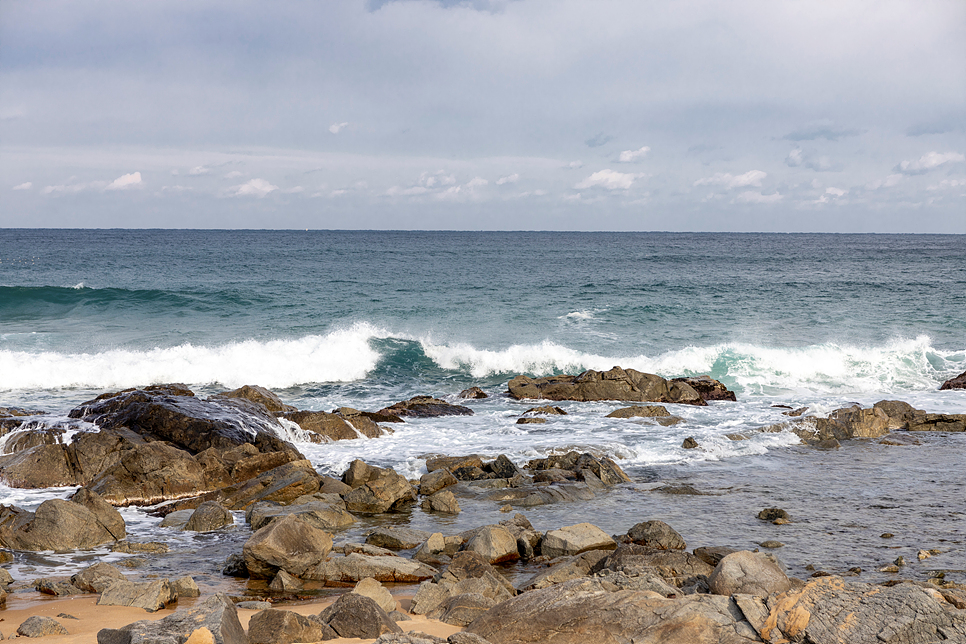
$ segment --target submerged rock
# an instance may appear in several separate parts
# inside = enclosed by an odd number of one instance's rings
[[[517,399],[539,399],[585,401],[620,400],[643,402],[658,402],[708,405],[698,393],[685,382],[670,382],[659,376],[619,367],[615,367],[605,372],[589,370],[575,376],[567,375],[533,378],[523,375],[511,379],[508,385],[510,395]]]
[[[687,384],[699,394],[704,401],[736,401],[736,396],[734,392],[727,389],[724,384],[706,375],[694,377],[675,378],[670,382],[679,382]]]
[[[406,401],[400,401],[376,413],[405,417],[426,418],[457,415],[473,415],[473,411],[467,407],[459,405],[455,405],[431,396],[421,395],[412,398]]]

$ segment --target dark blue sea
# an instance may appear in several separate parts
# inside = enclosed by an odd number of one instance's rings
[[[589,519],[615,534],[648,517],[668,520],[691,544],[754,547],[757,540],[778,539],[787,545],[778,553],[797,575],[809,563],[840,572],[857,565],[872,572],[901,554],[914,558],[916,548],[946,549],[928,565],[963,576],[966,565],[966,462],[963,435],[931,435],[906,448],[857,443],[829,453],[803,447],[791,432],[755,434],[751,440],[733,442],[724,435],[780,422],[783,404],[821,415],[841,406],[899,398],[927,411],[966,413],[966,391],[938,392],[939,383],[966,370],[966,236],[896,235],[292,231],[31,230],[0,229],[0,405],[42,409],[56,419],[81,402],[106,391],[154,383],[183,382],[202,395],[249,384],[266,386],[300,409],[330,410],[342,406],[373,410],[420,393],[453,399],[466,386],[481,386],[491,398],[471,402],[475,416],[414,421],[381,438],[299,446],[324,473],[339,473],[356,456],[418,478],[430,453],[506,454],[517,462],[572,448],[616,457],[636,482],[587,507],[540,507],[527,515],[543,529]],[[515,425],[515,419],[532,404],[501,396],[513,375],[571,373],[616,365],[669,377],[708,374],[735,390],[739,402],[672,410],[686,421],[670,428],[604,418],[618,403],[562,403],[569,416],[545,425]],[[440,528],[438,519],[414,510],[407,523],[449,531],[489,521],[495,508],[480,505]],[[760,508],[781,504],[798,520],[779,534],[753,517]],[[0,501],[30,505],[64,491],[32,492],[0,488]],[[669,482],[694,484],[708,496],[669,496],[652,490]],[[151,532],[157,521],[127,509],[129,520]],[[681,449],[686,436],[696,437],[702,450]],[[924,578],[933,572],[925,566],[908,574]],[[897,534],[885,546],[883,531]]]

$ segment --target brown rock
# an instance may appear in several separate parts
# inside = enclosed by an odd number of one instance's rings
[[[31,616],[18,627],[16,633],[22,637],[35,638],[60,635],[69,635],[68,630],[58,621],[46,616]]]
[[[473,415],[473,411],[468,407],[452,404],[442,400],[423,395],[414,397],[406,401],[400,401],[376,413],[407,417],[424,418],[457,415]]]
[[[118,463],[106,469],[90,483],[91,490],[101,495],[114,505],[120,506],[137,505],[153,505],[164,501],[192,496],[208,491],[205,473],[200,464],[186,451],[161,442],[153,442],[135,446],[123,452]]]
[[[475,467],[482,468],[483,462],[479,456],[474,454],[465,456],[444,456],[432,458],[427,458],[426,463],[427,471],[431,473],[441,469],[447,469],[451,471],[464,467]]]
[[[199,506],[192,514],[185,525],[184,530],[189,531],[206,532],[218,529],[227,526],[233,525],[234,521],[232,514],[217,501],[207,501]]]
[[[541,553],[545,556],[552,558],[562,556],[571,556],[592,550],[613,550],[617,548],[616,542],[601,529],[589,523],[582,523],[546,532],[541,542]]]
[[[309,433],[309,437],[313,442],[320,443],[333,441],[357,439],[364,436],[350,422],[337,414],[318,411],[297,411],[283,414],[282,417],[296,423],[305,431]]]
[[[963,373],[946,381],[940,386],[940,390],[966,389],[966,372]]]
[[[419,489],[419,493],[426,496],[431,495],[447,487],[458,483],[457,479],[446,469],[437,469],[426,474],[420,477]]]
[[[447,514],[460,514],[461,508],[454,494],[450,491],[444,489],[424,499],[421,505],[424,511],[437,512]]]
[[[531,408],[525,411],[524,414],[556,415],[567,415],[567,412],[559,406],[551,406],[542,406]]]
[[[460,392],[459,397],[463,399],[484,399],[489,397],[480,387],[475,386]]]
[[[736,401],[736,397],[735,393],[727,389],[725,385],[718,381],[713,379],[706,375],[694,377],[678,378],[673,379],[672,382],[681,382],[690,386],[705,401],[721,400],[728,401]]]
[[[682,550],[686,548],[686,543],[679,533],[662,521],[652,520],[633,525],[627,532],[627,536],[634,543],[649,548],[663,550]]]
[[[295,407],[283,403],[275,393],[263,387],[256,385],[245,385],[237,389],[217,394],[213,397],[230,398],[241,398],[262,405],[268,412],[275,413],[280,413],[296,411]]]
[[[665,407],[657,405],[652,406],[633,406],[615,410],[606,415],[607,418],[621,418],[644,417],[670,417],[671,415]]]
[[[516,399],[541,398],[552,400],[596,401],[603,400],[623,400],[643,402],[675,402],[699,405],[707,405],[687,383],[670,383],[659,376],[644,373],[631,369],[625,370],[617,366],[606,372],[586,371],[576,376],[554,376],[534,379],[523,375],[513,378],[509,383],[509,394]]]
[[[386,474],[380,478],[371,480],[347,493],[343,497],[348,511],[353,513],[372,514],[385,512],[416,500],[416,494],[411,484],[402,476],[391,470],[387,470]]]
[[[480,530],[465,544],[464,549],[469,552],[475,552],[490,564],[511,562],[520,558],[515,538],[504,526],[485,526]]]
[[[148,582],[133,582],[125,580],[116,581],[104,589],[96,605],[140,607],[149,612],[155,612],[176,601],[177,596],[167,579]]]
[[[302,574],[303,579],[324,581],[329,585],[341,585],[352,584],[369,577],[381,582],[406,583],[418,583],[434,577],[438,571],[420,562],[396,556],[374,556],[354,552],[342,557],[332,556]]]
[[[717,565],[707,580],[712,593],[729,596],[736,593],[755,595],[765,597],[773,593],[785,592],[791,588],[791,582],[785,574],[774,562],[762,555],[748,551],[740,551],[725,556]]]
[[[291,644],[299,642],[313,642],[331,639],[335,639],[337,635],[334,631],[315,616],[306,616],[290,611],[273,609],[259,611],[251,617],[248,627],[248,641],[252,644]]]
[[[334,603],[322,612],[319,616],[319,620],[331,627],[339,637],[348,638],[374,639],[385,633],[402,633],[402,630],[375,601],[370,598],[357,594],[349,593],[343,595]]]
[[[82,590],[89,593],[101,593],[109,586],[117,581],[122,581],[127,579],[119,569],[112,565],[102,562],[93,565],[72,576],[70,580],[73,585]]]
[[[89,548],[125,538],[124,521],[115,509],[94,494],[82,487],[72,500],[52,499],[43,502],[34,514],[11,506],[3,506],[0,510],[0,545],[13,549],[37,551],[42,550],[64,551]]]
[[[324,560],[332,548],[332,538],[330,534],[314,527],[291,515],[281,518],[267,525],[254,533],[244,545],[243,552],[246,567],[253,578],[273,579],[280,569],[299,577]]]

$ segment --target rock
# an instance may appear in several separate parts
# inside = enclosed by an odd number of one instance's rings
[[[462,467],[475,467],[482,468],[483,463],[481,457],[477,455],[468,455],[464,456],[444,456],[432,458],[427,458],[426,463],[427,471],[431,473],[441,469],[447,469],[453,471]]]
[[[403,477],[390,469],[384,475],[377,479],[369,481],[344,495],[347,510],[352,513],[363,514],[373,514],[385,512],[416,500],[416,494],[411,484]]]
[[[526,410],[524,414],[557,415],[567,415],[567,412],[559,406],[539,406]]]
[[[423,510],[448,514],[459,514],[461,509],[455,496],[450,490],[442,490],[425,499],[422,503]]]
[[[474,535],[464,546],[465,551],[477,553],[490,564],[511,562],[520,558],[515,538],[504,526],[485,526]]]
[[[695,377],[675,378],[670,382],[677,382],[687,384],[705,401],[723,400],[724,401],[736,401],[736,395],[720,382],[705,375]]]
[[[738,551],[737,549],[724,546],[713,546],[709,547],[699,547],[694,550],[694,555],[711,566],[715,566],[727,555]]]
[[[700,447],[696,440],[692,437],[688,437],[684,439],[682,444],[682,448],[687,449],[695,449]]]
[[[270,579],[275,577],[279,570],[283,570],[297,577],[301,577],[309,570],[325,559],[332,548],[332,536],[294,516],[290,515],[281,518],[256,531],[243,546],[243,554],[246,566],[251,577]]]
[[[499,478],[512,478],[515,476],[524,474],[522,470],[511,461],[505,455],[501,454],[493,461],[484,465],[484,471],[488,471],[493,473]]]
[[[90,489],[101,495],[114,505],[122,506],[135,505],[153,505],[164,501],[192,496],[210,490],[204,469],[200,463],[185,450],[159,442],[133,446],[122,453],[118,462],[101,472],[90,484]]]
[[[581,554],[569,557],[555,563],[549,568],[532,576],[521,584],[520,591],[528,591],[543,588],[575,579],[589,576],[594,567],[612,552],[608,550],[593,550]]]
[[[343,543],[338,549],[345,555],[356,553],[372,556],[398,557],[399,555],[391,550],[368,544],[350,543]]]
[[[35,589],[39,592],[43,594],[58,596],[62,596],[79,595],[85,592],[68,581],[46,578],[37,580],[34,585]]]
[[[183,529],[187,531],[206,532],[233,525],[234,521],[232,514],[217,501],[208,501],[203,503],[192,513]]]
[[[327,476],[321,476],[321,486],[319,490],[320,493],[325,493],[342,495],[350,491],[352,488],[344,483],[340,480]]]
[[[375,546],[392,550],[406,550],[418,547],[430,537],[432,533],[403,526],[382,526],[374,529],[367,535],[366,543]]]
[[[212,447],[227,450],[244,443],[251,443],[261,452],[289,451],[304,458],[291,444],[279,438],[281,427],[276,418],[261,405],[238,398],[199,400],[188,390],[175,387],[167,391],[147,388],[107,395],[83,404],[69,413],[70,417],[89,421],[104,429],[125,427],[150,440],[167,441],[177,447],[196,454]]]
[[[283,414],[282,417],[299,425],[301,429],[308,433],[308,438],[313,442],[319,443],[342,440],[349,440],[363,438],[375,438],[381,435],[382,431],[376,423],[370,420],[367,424],[356,423],[367,430],[365,434],[357,428],[355,424],[337,414],[318,411],[297,411]]]
[[[731,595],[736,593],[756,595],[765,597],[773,593],[785,592],[791,588],[791,583],[781,568],[764,556],[748,551],[740,551],[728,555],[719,562],[707,580],[712,593],[720,595]]]
[[[523,375],[517,376],[507,384],[511,397],[518,399],[540,398],[554,400],[594,401],[607,400],[622,400],[640,402],[669,402],[700,405],[708,404],[687,384],[682,382],[670,382],[656,375],[642,373],[632,369],[623,370],[619,366],[605,372],[589,370],[576,376],[564,375],[533,379]]]
[[[228,556],[223,567],[222,572],[223,575],[239,578],[249,578],[250,576],[246,566],[244,556],[237,553],[235,553]]]
[[[402,630],[375,601],[368,597],[352,593],[343,595],[318,616],[321,621],[331,627],[339,637],[369,639],[376,638],[385,633],[401,633]]]
[[[357,594],[370,598],[378,604],[380,608],[388,614],[396,610],[396,601],[388,590],[379,582],[371,578],[364,578],[357,583],[351,592]]]
[[[466,630],[497,643],[530,644],[549,642],[556,644],[616,644],[620,642],[662,642],[668,644],[689,644],[699,642],[741,644],[759,641],[757,634],[730,598],[705,595],[690,595],[672,600],[657,597],[646,591],[622,590],[602,579],[578,579],[520,595],[491,609],[468,626]]]
[[[479,467],[461,467],[453,470],[453,474],[456,479],[462,481],[471,481],[484,480],[490,478],[486,472]]]
[[[270,609],[262,610],[251,617],[248,627],[248,641],[252,644],[290,644],[300,642],[313,642],[330,639],[334,639],[338,636],[330,627],[323,623],[316,616],[304,616],[292,611]]]
[[[422,495],[429,496],[447,487],[458,484],[457,480],[448,469],[437,469],[420,477],[419,492]]]
[[[27,512],[13,506],[3,506],[0,510],[0,545],[11,549],[37,551],[44,550],[65,551],[91,548],[126,537],[124,523],[119,513],[95,494],[83,488],[69,501],[58,499],[50,499],[40,504],[35,513]]]
[[[394,610],[388,612],[389,617],[395,622],[411,621],[412,617],[405,613],[398,610]]]
[[[632,544],[622,544],[606,558],[602,560],[594,567],[593,572],[599,574],[604,570],[623,572],[629,575],[638,575],[645,571],[649,570],[657,574],[670,585],[680,588],[713,573],[714,567],[692,554],[678,550],[655,550],[631,543]]]
[[[484,399],[489,397],[480,387],[475,386],[464,390],[460,392],[459,397],[463,399]]]
[[[275,413],[280,413],[296,411],[295,407],[283,403],[277,395],[266,388],[256,385],[245,385],[240,388],[225,392],[215,394],[214,398],[241,398],[263,406],[268,412]]]
[[[111,551],[129,554],[142,553],[162,554],[167,553],[169,549],[167,545],[159,542],[143,542],[119,541],[111,545]]]
[[[97,644],[174,644],[180,642],[185,644],[190,636],[201,629],[206,629],[211,635],[214,644],[248,644],[249,640],[239,621],[236,608],[227,595],[219,594],[210,597],[189,609],[180,609],[168,616],[156,621],[144,620],[129,624],[119,629],[102,629],[97,634]]]
[[[58,621],[49,617],[43,616],[31,616],[18,627],[16,632],[18,636],[33,638],[44,637],[58,635],[68,635],[69,631]]]
[[[188,575],[184,575],[171,582],[172,587],[176,597],[180,598],[199,597],[201,593],[199,587],[192,577]]]
[[[462,593],[448,598],[441,603],[436,609],[427,614],[428,618],[438,620],[448,624],[465,627],[498,603],[497,601],[478,593]]]
[[[112,565],[102,562],[93,565],[72,576],[70,580],[73,585],[82,590],[89,593],[101,593],[112,584],[117,581],[122,581],[127,580],[125,576],[119,569]]]
[[[783,543],[778,541],[772,540],[767,540],[759,543],[758,545],[763,548],[770,549],[775,549],[783,547],[784,545]]]
[[[269,589],[276,592],[294,593],[302,590],[304,586],[301,581],[289,574],[282,569],[278,572],[269,584]]]
[[[769,602],[770,613],[760,632],[765,641],[776,641],[786,638],[796,642],[879,642],[918,643],[966,640],[966,613],[947,609],[924,589],[910,583],[902,583],[889,587],[854,582],[846,584],[839,577],[829,576],[809,581],[802,589],[789,591]]]
[[[940,386],[939,390],[966,389],[966,372],[963,373],[946,381]]]
[[[614,550],[617,546],[616,542],[601,529],[589,523],[583,523],[549,531],[545,534],[541,543],[541,551],[543,555],[553,558],[560,556],[570,556],[593,550]]]
[[[194,512],[192,509],[174,511],[166,515],[159,525],[159,527],[166,528],[174,528],[182,530]]]
[[[266,610],[272,608],[271,602],[265,601],[251,600],[253,601],[243,601],[235,603],[237,608],[249,610]]]
[[[376,413],[406,417],[425,418],[456,415],[473,415],[473,411],[467,407],[453,404],[428,396],[415,396],[407,401],[400,401]]]
[[[588,453],[581,454],[574,451],[561,455],[553,455],[543,459],[535,459],[528,462],[526,467],[531,470],[539,471],[556,469],[570,472],[575,474],[583,469],[589,469],[604,485],[613,485],[630,481],[630,479],[612,459],[606,457],[599,459]]]
[[[510,583],[505,579],[482,557],[477,553],[464,551],[455,555],[451,563],[444,572],[436,576],[434,581],[422,583],[411,603],[410,610],[415,614],[430,614],[437,610],[449,599],[456,596],[471,593],[483,596],[498,602],[512,597],[515,591]]]
[[[125,580],[115,581],[102,592],[97,605],[138,607],[150,612],[154,612],[177,600],[177,596],[167,579],[148,582],[133,582]]]
[[[327,531],[342,530],[354,524],[356,519],[345,510],[344,503],[327,503],[323,501],[311,501],[306,503],[299,503],[291,505],[279,505],[269,502],[259,502],[252,504],[246,512],[246,520],[251,526],[253,530],[258,530],[277,518],[290,515],[295,516],[304,522],[319,529]]]
[[[230,510],[241,510],[258,501],[273,501],[278,503],[287,504],[302,496],[314,494],[319,491],[321,479],[309,460],[296,460],[271,469],[253,478],[234,485],[227,486],[191,499],[170,504],[166,509],[170,511],[180,510],[188,507],[195,508],[203,502],[212,500],[217,501]]]
[[[632,406],[615,410],[606,415],[607,418],[622,418],[645,417],[670,417],[671,415],[665,407],[661,406]]]
[[[758,519],[766,521],[773,521],[777,519],[784,519],[789,520],[790,518],[787,512],[780,508],[767,508],[760,511],[757,516]]]
[[[543,424],[547,423],[547,419],[539,417],[521,417],[516,420],[516,424]]]
[[[679,533],[662,521],[653,520],[636,524],[626,532],[628,537],[633,543],[650,548],[664,550],[682,550],[686,549],[686,543]]]
[[[381,582],[408,583],[417,583],[434,577],[438,573],[435,569],[417,561],[395,556],[377,556],[351,553],[343,557],[331,557],[321,562],[301,575],[303,579],[324,581],[330,584],[353,584],[369,576]]]

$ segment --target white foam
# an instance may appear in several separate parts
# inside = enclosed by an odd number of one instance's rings
[[[156,348],[143,351],[120,349],[94,353],[79,353],[0,351],[0,389],[115,388],[166,382],[217,383],[234,388],[254,381],[266,387],[283,388],[303,383],[352,381],[364,378],[377,364],[380,354],[370,346],[369,340],[389,335],[367,324],[358,324],[350,328],[334,331],[326,335],[313,335],[293,340],[243,341],[217,346],[196,346],[189,344],[168,348]]]

